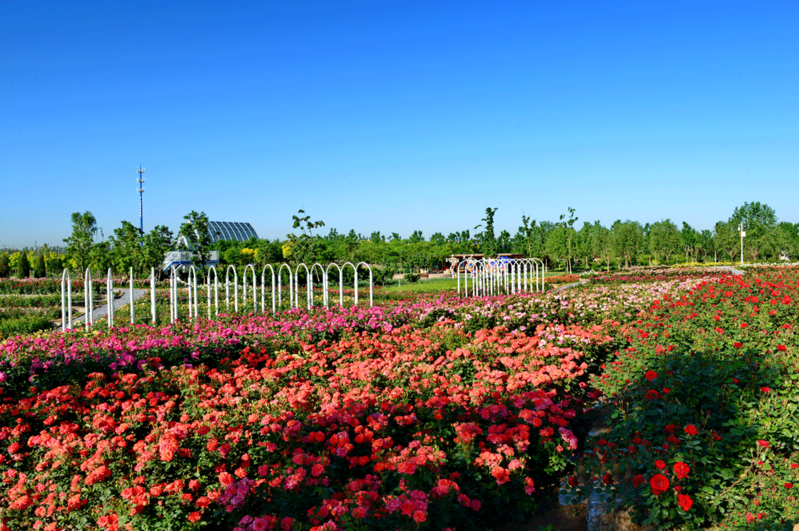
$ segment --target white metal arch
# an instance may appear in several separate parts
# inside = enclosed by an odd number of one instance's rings
[[[155,271],[154,267],[151,267],[150,285],[151,289],[151,317],[153,325],[157,324],[156,323],[156,306],[155,283]]]
[[[198,319],[197,283],[197,279],[196,270],[194,265],[190,265],[188,271],[188,275],[187,279],[188,283],[187,287],[188,297],[188,314],[189,320]],[[192,302],[194,307],[192,312]]]
[[[248,276],[247,274],[248,270],[252,270],[252,282],[253,312],[257,314],[257,285],[256,272],[254,267],[252,264],[248,264],[244,269],[243,280],[243,303],[246,310],[247,292],[247,280]]]
[[[84,275],[84,302],[85,314],[84,316],[85,328],[88,332],[90,326],[93,324],[93,315],[92,317],[93,309],[92,286],[92,277],[90,269],[86,268]]]
[[[72,286],[70,274],[68,269],[64,269],[61,278],[61,300],[62,330],[73,329],[72,320]],[[66,290],[66,300],[65,302],[65,292]]]
[[[107,296],[107,323],[109,329],[113,327],[114,314],[113,296],[113,286],[112,271],[110,267],[107,270],[106,288]]]
[[[319,269],[320,275],[322,281],[323,301],[323,305],[327,308],[328,289],[327,274],[326,276],[325,271],[322,265],[318,263],[314,263],[310,268],[311,282],[311,286],[313,286],[312,278],[314,273],[317,268]],[[313,308],[313,289],[312,287],[311,306]]]
[[[371,266],[365,262],[359,262],[356,267],[364,266],[368,269],[369,273],[369,293],[370,307],[373,307],[373,274]],[[357,282],[356,284],[356,305],[357,303]],[[356,278],[357,280],[357,275]]]
[[[225,285],[225,292],[226,308],[229,312],[230,303],[229,298],[229,275],[231,268],[233,269],[234,279],[234,311],[238,314],[238,278],[236,269],[235,265],[230,264],[226,270]]]
[[[293,289],[293,282],[292,271],[289,265],[283,262],[279,268],[277,274],[278,286],[278,306],[280,306],[282,302],[282,288],[281,284],[282,280],[282,272],[285,267],[288,271],[289,285],[289,308],[293,307],[292,301]]]
[[[340,307],[343,307],[343,268],[334,262],[329,264],[325,271],[327,276],[329,273],[330,268],[335,266],[339,272],[339,281],[340,303],[339,301]]]
[[[342,270],[346,269],[348,265],[353,268],[354,274],[354,305],[357,305],[358,301],[358,280],[357,267],[350,262],[345,262],[342,266]]]
[[[296,266],[295,271],[295,283],[294,281],[296,307],[299,307],[299,271],[301,266],[305,269],[306,273],[306,301],[308,309],[310,309],[312,305],[312,285],[310,275],[310,271],[308,267],[305,263],[301,263]]]
[[[261,312],[265,314],[265,298],[264,294],[265,286],[265,273],[267,268],[269,268],[271,272],[272,280],[271,284],[272,288],[272,295],[271,299],[272,303],[272,313],[275,314],[276,312],[275,287],[276,287],[275,280],[275,273],[274,269],[271,264],[266,264],[262,270],[261,281]]]
[[[210,280],[211,274],[213,271],[214,281],[214,298],[215,316],[218,316],[219,310],[219,284],[217,271],[215,266],[211,265],[208,270],[206,277],[207,299],[207,304],[208,318],[211,319],[211,289]]]

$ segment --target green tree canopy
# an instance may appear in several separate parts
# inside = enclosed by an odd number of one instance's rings
[[[98,229],[95,216],[89,211],[82,213],[76,212],[71,215],[72,227],[72,234],[67,238],[63,240],[66,244],[66,256],[68,261],[82,274],[89,266],[91,262],[92,249],[94,245],[94,237]]]

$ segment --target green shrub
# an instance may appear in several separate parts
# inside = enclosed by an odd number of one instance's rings
[[[10,274],[9,258],[7,252],[3,252],[0,256],[0,278],[7,278]]]
[[[420,279],[420,274],[414,271],[410,271],[406,273],[405,273],[403,278],[406,282],[411,283],[415,283],[419,281]]]
[[[17,277],[21,279],[26,279],[30,277],[30,264],[28,260],[26,252],[21,252],[19,260],[17,266]]]
[[[45,262],[43,254],[41,253],[37,255],[34,267],[34,271],[33,276],[36,278],[41,278],[46,277],[46,269]]]
[[[30,317],[23,317],[4,321],[0,321],[0,338],[5,338],[19,335],[30,334],[38,331],[51,329],[56,326],[47,318],[42,316],[32,316]]]

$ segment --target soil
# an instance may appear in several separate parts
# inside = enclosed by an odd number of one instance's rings
[[[496,531],[586,531],[587,527],[587,504],[584,503],[580,505],[566,506],[557,505],[542,514],[532,518],[522,523],[512,523],[496,529]]]

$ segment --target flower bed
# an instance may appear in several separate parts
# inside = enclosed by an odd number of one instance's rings
[[[799,516],[793,485],[799,481],[799,432],[795,420],[799,398],[795,392],[799,377],[799,345],[795,331],[799,277],[797,270],[782,270],[753,277],[728,277],[700,283],[683,297],[664,296],[651,303],[646,312],[624,329],[630,346],[620,351],[593,383],[608,396],[607,413],[613,432],[592,440],[585,457],[582,477],[572,477],[570,483],[581,491],[594,478],[600,478],[621,506],[634,508],[634,521],[659,528],[705,529],[713,525],[738,529],[791,529]]]
[[[537,489],[556,483],[582,448],[587,427],[583,401],[597,396],[592,385],[620,396],[636,387],[603,367],[619,367],[611,353],[637,347],[651,315],[699,296],[693,279],[670,277],[668,281],[605,285],[598,283],[559,293],[460,299],[453,295],[418,294],[411,300],[387,302],[384,306],[289,311],[275,315],[235,315],[156,328],[141,325],[15,338],[0,344],[0,475],[0,517],[7,528],[156,529],[194,528],[287,529],[480,529],[532,512],[539,501]],[[677,478],[686,489],[672,504],[700,503],[689,486],[698,466],[684,456],[688,470],[673,463],[653,481],[660,500],[672,495]],[[590,449],[610,447],[606,460],[616,458],[618,441],[591,441]],[[691,397],[690,389],[671,384],[669,394],[658,386],[657,395]],[[698,438],[709,437],[706,425],[696,422]],[[639,389],[643,401],[654,388]],[[638,471],[651,484],[655,474]],[[668,371],[657,367],[658,378],[665,379]],[[725,276],[705,283],[730,282]]]

